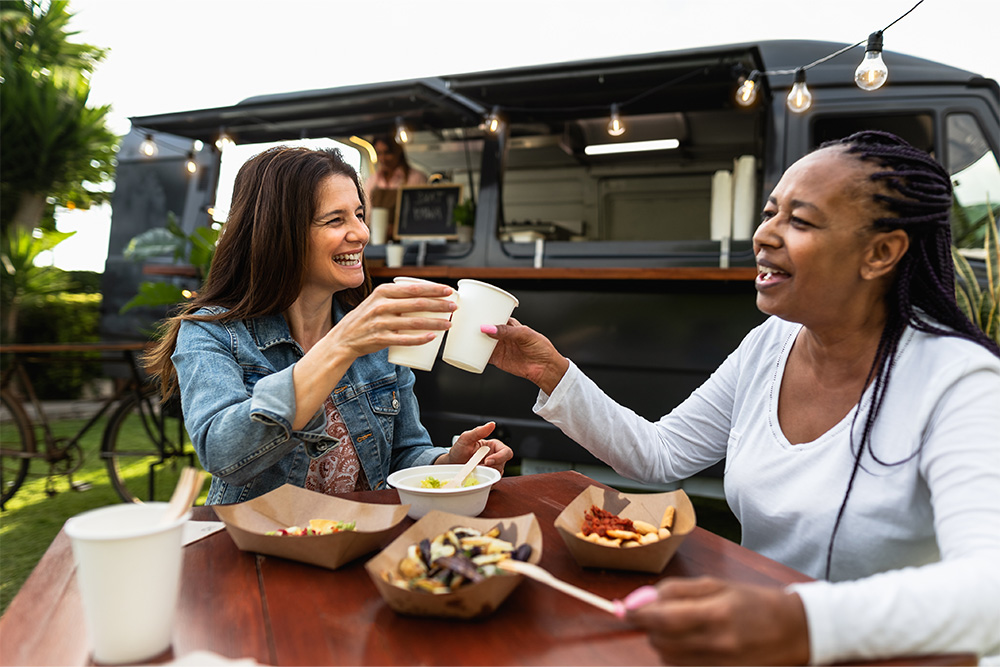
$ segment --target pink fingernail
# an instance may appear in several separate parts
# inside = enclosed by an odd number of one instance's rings
[[[496,334],[498,330],[495,325],[487,324],[483,324],[485,325],[481,325],[481,332],[490,335]]]
[[[646,585],[638,588],[630,593],[624,600],[624,605],[626,609],[631,610],[639,608],[655,601],[658,597],[657,591],[654,587]]]
[[[617,618],[622,619],[624,618],[626,612],[626,608],[624,603],[620,600],[612,600],[612,602],[614,609],[613,613]]]

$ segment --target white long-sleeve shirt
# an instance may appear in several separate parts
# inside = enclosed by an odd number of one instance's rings
[[[929,335],[910,328],[903,335],[886,394],[836,537],[829,580],[792,586],[803,601],[808,619],[812,663],[953,651],[988,655],[1000,652],[1000,360],[979,345],[957,338]],[[685,478],[726,457],[724,483],[728,503],[741,522],[743,545],[818,579],[825,577],[826,555],[838,509],[843,501],[854,459],[849,436],[856,406],[841,422],[812,442],[793,445],[784,437],[777,419],[777,402],[786,359],[801,326],[772,317],[752,331],[711,377],[682,404],[654,424],[613,401],[573,364],[550,396],[540,392],[534,411],[626,477],[642,481],[675,481]],[[870,386],[861,400],[862,412],[854,426],[854,448],[859,443],[872,392]]]

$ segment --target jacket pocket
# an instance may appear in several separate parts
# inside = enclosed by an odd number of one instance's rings
[[[373,412],[379,416],[386,416],[392,418],[399,414],[400,408],[399,392],[395,384],[384,385],[371,390],[367,393],[370,406]]]

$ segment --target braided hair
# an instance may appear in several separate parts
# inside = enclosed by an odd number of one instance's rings
[[[892,215],[875,219],[872,226],[879,231],[903,229],[909,237],[909,248],[898,264],[892,284],[886,296],[887,319],[865,385],[873,384],[872,400],[864,420],[864,426],[846,491],[837,515],[828,548],[826,562],[826,579],[830,577],[833,546],[866,446],[875,462],[885,466],[901,465],[915,457],[920,449],[898,461],[884,461],[871,449],[871,433],[885,396],[901,338],[907,327],[937,335],[958,337],[973,341],[1000,357],[1000,348],[966,317],[956,304],[950,226],[952,190],[950,175],[934,158],[888,132],[864,131],[820,145],[819,150],[840,146],[847,156],[877,165],[868,178],[875,191],[873,196],[878,208]],[[860,413],[860,408],[851,420],[851,446],[854,451],[854,427]]]

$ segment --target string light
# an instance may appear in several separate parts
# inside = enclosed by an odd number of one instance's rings
[[[736,103],[741,106],[751,106],[759,85],[759,77],[794,74],[795,80],[787,99],[788,109],[795,113],[801,113],[809,109],[812,103],[812,96],[805,83],[805,71],[840,55],[863,44],[866,44],[865,56],[855,73],[855,82],[861,89],[869,91],[878,89],[887,81],[888,70],[882,58],[883,42],[883,33],[917,8],[925,0],[919,0],[909,10],[881,30],[871,33],[867,39],[846,47],[808,64],[792,70],[770,70],[762,72],[755,71],[751,73],[738,89],[735,96]]]
[[[793,85],[787,97],[787,105],[789,110],[794,113],[802,113],[808,110],[812,104],[813,97],[806,84],[806,76],[804,68],[798,68],[795,72],[795,77]]]
[[[875,31],[869,36],[864,57],[855,72],[855,81],[859,88],[869,91],[878,89],[886,82],[888,75],[888,69],[883,60],[882,55],[883,42],[882,31]]]
[[[737,91],[736,97],[736,101],[739,106],[746,107],[753,106],[757,99],[758,89],[758,80],[760,76],[760,72],[754,70],[743,82]]]
[[[189,151],[187,155],[185,166],[187,171],[192,174],[196,173],[198,168],[193,151]]]
[[[220,134],[215,143],[216,148],[221,152],[223,152],[227,149],[235,145],[235,142],[231,136],[227,134],[224,130],[220,130]]]
[[[147,157],[154,157],[158,152],[158,148],[153,138],[152,134],[147,133],[144,138],[139,147],[140,152]]]
[[[622,122],[619,113],[619,108],[618,104],[611,104],[610,119],[607,129],[608,134],[613,137],[618,137],[625,133],[626,128]]]
[[[409,133],[401,117],[397,117],[396,122],[396,130],[395,139],[397,143],[401,145],[407,143],[410,138]]]
[[[487,131],[492,134],[497,134],[502,126],[502,120],[498,106],[494,106],[491,111],[486,120],[485,126]]]

